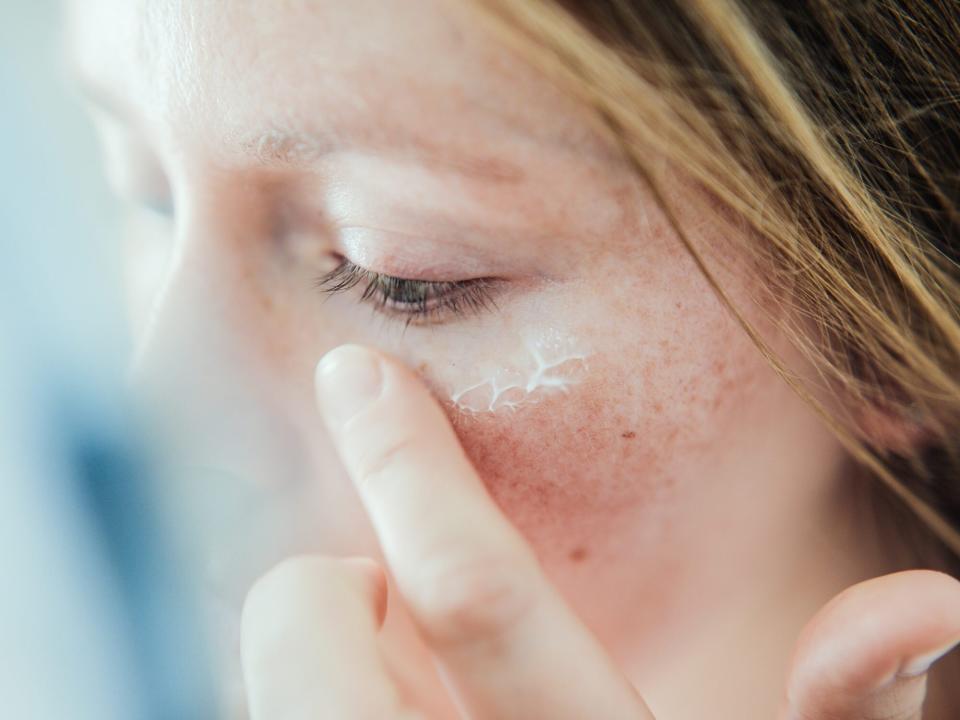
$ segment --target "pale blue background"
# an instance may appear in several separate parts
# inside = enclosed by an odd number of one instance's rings
[[[200,710],[200,658],[178,634],[190,626],[174,593],[163,538],[151,525],[148,481],[136,469],[139,458],[123,410],[120,388],[127,346],[121,318],[115,205],[102,179],[95,137],[65,79],[57,4],[52,0],[0,0],[0,343],[0,717],[22,720],[124,720],[211,717],[209,707]],[[106,458],[78,469],[77,452],[83,457]]]

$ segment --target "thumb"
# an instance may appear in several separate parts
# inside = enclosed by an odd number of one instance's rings
[[[960,582],[946,574],[925,570],[914,570],[879,577],[852,586],[830,601],[805,628],[798,642],[780,720],[920,720],[926,695],[927,672],[931,665],[952,650],[960,640]]]

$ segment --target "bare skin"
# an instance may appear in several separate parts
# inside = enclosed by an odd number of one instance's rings
[[[647,192],[591,131],[584,110],[480,31],[467,4],[424,0],[193,2],[99,0],[73,4],[71,39],[79,75],[91,90],[114,184],[132,206],[131,307],[138,338],[137,377],[174,404],[195,461],[276,489],[307,484],[308,549],[327,558],[288,561],[255,587],[244,616],[247,683],[254,717],[310,716],[318,707],[335,717],[392,717],[416,708],[430,718],[456,717],[455,707],[429,659],[438,656],[458,697],[481,717],[769,718],[780,709],[813,719],[870,717],[895,702],[922,703],[924,674],[868,696],[913,658],[960,639],[960,590],[955,580],[929,572],[875,579],[824,610],[794,655],[799,633],[828,601],[849,586],[900,568],[884,555],[848,478],[849,462],[836,440],[774,373],[710,290]],[[769,319],[777,314],[754,267],[731,251],[737,229],[709,211],[677,174],[666,173],[682,221],[735,299],[797,373],[811,372]],[[424,317],[363,301],[363,284],[324,299],[314,283],[345,260],[367,271],[419,281],[461,283],[487,278],[485,307],[437,310]],[[378,349],[383,410],[336,420],[321,378],[319,395],[327,423],[316,412],[313,377],[318,359],[346,342]],[[517,375],[516,407],[457,404],[461,389]],[[531,384],[531,344],[572,360],[563,390]],[[884,618],[885,634],[834,617]],[[381,564],[373,567],[334,559],[359,554]]]

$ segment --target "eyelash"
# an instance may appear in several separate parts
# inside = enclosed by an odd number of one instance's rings
[[[364,286],[360,300],[373,305],[376,311],[405,320],[406,325],[435,323],[451,317],[460,318],[496,309],[493,294],[497,281],[490,278],[480,278],[458,281],[425,281],[400,278],[370,271],[344,258],[337,268],[316,279],[316,287],[325,294],[332,295],[346,292],[360,285]]]

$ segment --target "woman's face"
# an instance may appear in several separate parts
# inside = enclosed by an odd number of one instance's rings
[[[443,403],[492,494],[534,546],[551,576],[581,613],[610,644],[645,633],[648,649],[697,614],[699,607],[784,575],[818,532],[842,457],[834,440],[776,376],[715,296],[644,187],[593,132],[588,113],[486,32],[467,3],[415,0],[86,1],[74,3],[72,34],[77,68],[94,95],[111,181],[129,204],[132,226],[128,266],[140,378],[172,403],[194,461],[264,490],[309,487],[295,507],[306,520],[311,547],[330,553],[377,554],[372,533],[316,418],[312,381],[315,364],[327,350],[347,342],[377,346],[415,367]],[[756,271],[733,250],[739,230],[713,213],[688,184],[675,180],[667,189],[682,222],[733,298],[792,366],[803,368],[769,321],[777,310],[763,294]],[[374,272],[419,282],[377,282],[364,298]],[[343,279],[360,282],[337,293],[324,292]]]

